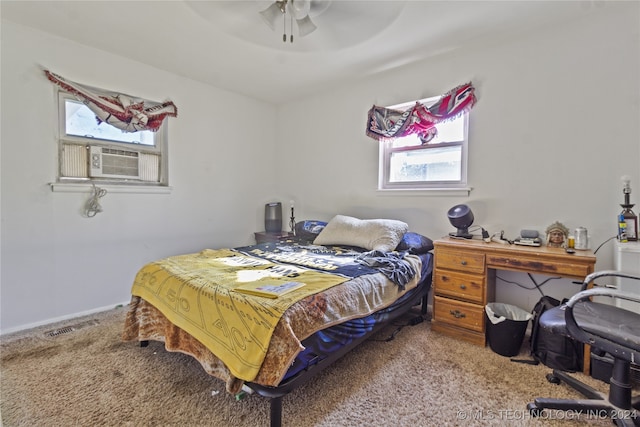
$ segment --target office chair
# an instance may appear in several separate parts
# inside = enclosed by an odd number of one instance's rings
[[[562,334],[582,343],[591,345],[593,348],[610,354],[614,360],[608,395],[598,391],[560,370],[556,370],[546,376],[549,381],[555,383],[564,382],[588,398],[573,400],[567,399],[537,398],[526,406],[532,417],[541,416],[544,409],[562,410],[600,417],[608,416],[619,426],[640,426],[640,396],[632,397],[631,364],[640,364],[640,313],[615,306],[591,301],[592,296],[610,296],[640,303],[640,276],[616,271],[607,270],[590,274],[584,279],[582,290],[569,299],[567,303],[544,312],[540,318],[540,328],[548,328],[550,332]],[[638,290],[637,294],[625,293],[612,288],[600,287],[586,289],[589,283],[601,277],[619,277],[638,280]]]

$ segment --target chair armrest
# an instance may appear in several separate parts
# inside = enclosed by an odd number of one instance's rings
[[[568,300],[565,305],[565,319],[567,330],[569,336],[583,343],[593,345],[612,354],[625,354],[629,352],[631,360],[635,359],[640,360],[640,353],[637,353],[638,349],[620,350],[620,346],[601,336],[595,335],[580,327],[576,322],[573,310],[577,303],[595,296],[608,296],[623,299],[640,303],[640,294],[634,294],[627,292],[623,292],[616,289],[602,287],[598,287],[581,291],[577,293]],[[632,274],[616,271],[602,271],[592,274],[586,277],[584,283],[586,285],[595,279],[600,277],[611,276],[627,278],[640,281],[640,276]],[[622,308],[618,308],[620,311],[625,310]]]
[[[607,288],[594,288],[579,292],[571,297],[566,303],[566,307],[573,308],[577,302],[587,299],[594,296],[608,296],[633,301],[640,303],[640,294],[632,294],[627,292],[623,292],[615,289]]]
[[[586,276],[582,284],[581,291],[586,290],[589,284],[595,280],[602,277],[617,277],[628,278],[638,280],[640,280],[640,276],[637,275],[616,270],[602,270],[590,274]]]

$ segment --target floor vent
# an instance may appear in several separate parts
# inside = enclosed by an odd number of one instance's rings
[[[73,332],[80,329],[90,326],[98,325],[99,321],[94,319],[89,321],[88,321],[56,329],[45,332],[44,335],[48,337],[57,337],[57,336]]]
[[[56,336],[72,332],[75,330],[73,327],[63,327],[65,328],[56,329],[52,331],[46,332],[45,335],[49,337],[56,337]]]

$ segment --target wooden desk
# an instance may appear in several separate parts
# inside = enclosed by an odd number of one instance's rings
[[[509,245],[495,242],[487,243],[481,240],[469,240],[444,238],[434,241],[435,265],[433,284],[434,289],[432,330],[436,331],[483,346],[486,344],[484,306],[495,299],[495,270],[504,270],[558,276],[582,281],[586,276],[594,271],[596,259],[592,251],[577,251],[573,254],[568,254],[561,248]],[[590,355],[585,351],[585,372],[589,373]]]

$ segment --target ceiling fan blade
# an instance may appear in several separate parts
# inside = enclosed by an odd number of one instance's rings
[[[296,20],[300,20],[309,15],[310,7],[311,7],[310,0],[290,0],[288,3],[287,10]]]
[[[308,14],[307,16],[303,17],[305,18],[295,20],[297,21],[299,36],[303,37],[311,33],[316,30],[316,26],[312,21]]]
[[[259,13],[266,24],[274,31],[276,27],[277,20],[281,18],[282,14],[284,13],[281,8],[282,7],[278,4],[282,2],[275,2],[264,10]]]
[[[310,3],[310,12],[309,14],[315,17],[321,14],[327,10],[333,1],[329,0],[311,0]]]

